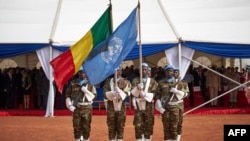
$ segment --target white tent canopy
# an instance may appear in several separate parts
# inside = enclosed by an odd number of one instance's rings
[[[200,41],[222,43],[227,43],[250,44],[250,28],[246,28],[250,26],[250,12],[248,12],[250,9],[250,2],[247,0],[162,0],[165,8],[178,33],[184,41]]]
[[[56,9],[58,4],[58,0],[44,0],[40,1],[36,0],[0,0],[0,12],[1,16],[0,21],[0,29],[1,33],[0,38],[0,43],[48,43],[52,31],[53,21],[56,16]],[[93,25],[107,7],[109,2],[108,0],[62,0],[61,10],[58,16],[58,23],[56,27],[53,39],[53,42],[60,44],[73,44],[83,36]],[[176,39],[163,16],[162,12],[158,5],[157,1],[148,0],[144,0],[141,5],[141,9],[142,27],[142,41],[146,43],[154,43],[165,42],[170,39],[170,41],[176,41]],[[112,0],[113,10],[113,21],[114,29],[121,23],[138,3],[136,0]]]
[[[159,44],[178,43],[187,41],[200,42],[239,44],[248,45],[242,47],[241,52],[237,52],[237,54],[245,53],[243,57],[250,57],[249,51],[250,41],[250,4],[249,0],[140,0],[141,6],[140,10],[141,18],[141,44],[153,44],[152,48],[157,49]],[[49,60],[55,57],[58,52],[52,50],[51,45],[71,45],[80,39],[94,24],[108,6],[110,0],[0,0],[0,56],[16,49],[15,47],[22,43],[29,44],[37,44],[35,43],[45,44],[44,48],[38,47],[37,53],[42,66],[46,72],[50,72],[48,78],[52,79],[49,67]],[[113,25],[114,29],[120,24],[137,5],[138,0],[111,0],[113,7],[112,11],[113,15]],[[235,47],[230,53],[236,53],[238,46]],[[4,44],[16,44],[10,47]],[[209,53],[217,52],[215,49]],[[14,52],[17,54],[19,50]],[[45,58],[46,54],[49,58]],[[4,54],[2,54],[4,47]],[[24,49],[22,47],[18,49]],[[8,50],[5,49],[7,46]]]
[[[250,31],[249,27],[250,23],[250,2],[246,0],[176,0],[140,0],[141,4],[141,21],[142,43],[155,43],[178,42],[162,10],[159,5],[160,1],[171,20],[177,32],[183,40],[194,41],[202,41],[228,43],[239,43],[250,44]],[[104,11],[107,7],[109,0],[63,0],[59,14],[57,18],[58,22],[56,26],[54,36],[50,37],[59,0],[0,0],[0,43],[48,43],[50,38],[52,38],[54,43],[63,44],[73,44],[83,36],[91,27]],[[112,0],[113,8],[113,21],[114,29],[121,23],[137,4],[138,0]]]

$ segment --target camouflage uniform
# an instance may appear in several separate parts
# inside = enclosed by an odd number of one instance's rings
[[[143,135],[145,139],[150,140],[152,133],[153,135],[154,117],[154,101],[150,102],[146,101],[146,110],[139,110],[138,105],[136,107],[135,111],[133,124],[135,128],[135,136],[137,140],[144,138],[142,137]],[[154,93],[157,89],[158,83],[152,78],[150,78],[150,82],[148,90],[149,93]],[[134,78],[132,82],[132,87],[138,87],[136,86],[140,83],[140,79],[138,78]],[[143,78],[143,84],[145,87],[148,77],[144,77],[146,78]],[[133,96],[131,97],[135,97],[135,98],[137,97]],[[140,96],[139,97],[140,99]]]
[[[72,80],[66,90],[66,98],[70,98],[71,101],[74,101],[80,92],[82,95],[80,99],[75,108],[76,108],[73,113],[73,120],[74,135],[75,139],[80,139],[82,135],[84,139],[88,140],[90,135],[91,128],[92,114],[92,101],[88,101],[81,89],[82,86],[86,86],[88,90],[94,94],[96,98],[96,91],[95,87],[91,86],[87,80],[81,85],[80,84],[80,79],[74,79],[76,80]]]
[[[181,98],[184,99],[186,97],[188,97],[190,93],[188,86],[188,83],[182,80],[181,82],[181,79],[179,76],[180,76],[179,69],[175,68],[177,69],[174,69],[174,76],[176,80],[176,82],[180,81],[178,85],[180,90],[181,90],[186,93],[185,97]],[[183,120],[184,106],[184,102],[181,102],[177,104],[179,109],[179,119],[177,131],[178,136],[177,137],[177,141],[179,141],[182,133],[182,126]]]
[[[109,135],[109,140],[111,140],[111,141],[116,139],[118,140],[122,140],[124,135],[124,128],[126,120],[126,109],[125,98],[122,103],[121,109],[120,111],[116,111],[114,108],[114,106],[113,101],[109,100],[108,99],[105,94],[105,93],[110,91],[114,91],[114,85],[111,85],[115,83],[113,78],[106,80],[103,89],[104,87],[104,98],[107,99],[107,123]],[[131,88],[131,85],[129,81],[126,79],[121,77],[117,79],[117,86],[127,95]],[[118,100],[123,100],[119,98]],[[111,84],[111,80],[113,83]]]
[[[182,118],[183,112],[183,100],[178,99],[177,95],[170,92],[171,88],[176,88],[177,86],[178,91],[179,91],[183,92],[184,96],[182,98],[187,96],[188,88],[186,84],[182,81],[178,81],[172,76],[167,78],[160,81],[156,95],[156,101],[161,101],[162,108],[165,110],[162,113],[162,121],[164,130],[164,140],[169,141],[175,140],[177,139],[177,135],[181,133],[182,132],[180,126],[181,126],[183,117]],[[173,69],[172,66],[171,69]]]
[[[184,106],[184,102],[180,102],[182,103],[179,103],[177,107],[179,108],[179,119],[177,131],[177,134],[180,135],[182,134],[182,126],[183,120]],[[184,81],[183,81],[178,85],[182,85],[181,88],[182,86],[181,90],[186,93],[185,97],[182,98],[184,98],[188,96],[189,96],[190,93],[189,92],[188,83]]]

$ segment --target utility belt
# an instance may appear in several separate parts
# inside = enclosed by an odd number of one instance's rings
[[[90,105],[94,102],[79,102],[78,101],[77,106],[83,106]]]
[[[183,100],[178,100],[180,101],[172,102],[168,102],[168,105],[173,106],[178,105],[178,104],[183,102]]]

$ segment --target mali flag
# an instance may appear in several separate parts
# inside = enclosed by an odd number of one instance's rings
[[[61,54],[51,61],[50,63],[54,70],[53,75],[57,86],[60,93],[62,93],[63,88],[67,81],[76,74],[82,65],[83,62],[94,47],[107,38],[112,32],[111,24],[110,9],[110,5],[105,12],[103,14],[88,32],[77,42],[66,51]]]

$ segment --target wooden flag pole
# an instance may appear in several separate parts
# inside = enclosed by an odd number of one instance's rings
[[[113,20],[112,9],[112,5],[111,0],[109,0],[110,4],[110,14],[111,20],[110,18],[111,22],[111,27],[113,33]],[[115,68],[116,70],[115,71],[114,78],[114,82],[115,86],[114,84],[115,88],[118,84],[117,83],[117,69],[119,68]]]
[[[142,51],[141,36],[141,22],[140,18],[141,20],[140,11],[140,0],[138,0],[138,26],[139,38],[138,42],[139,46],[139,59],[140,73],[140,83],[142,83]]]

